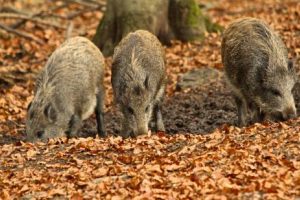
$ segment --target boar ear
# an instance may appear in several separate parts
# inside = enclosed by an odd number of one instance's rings
[[[32,101],[28,104],[27,108],[27,112],[31,107],[32,103]]]
[[[119,94],[116,93],[115,96],[118,97],[122,97],[126,91],[126,85],[124,84],[122,85],[120,85],[119,88],[118,92]]]
[[[44,115],[51,121],[54,122],[56,119],[57,115],[55,110],[51,104],[49,104],[45,107],[44,111]]]
[[[145,88],[148,89],[149,89],[149,76],[146,76],[144,83]]]
[[[288,61],[288,69],[291,71],[295,70],[294,69],[294,60],[290,59]]]

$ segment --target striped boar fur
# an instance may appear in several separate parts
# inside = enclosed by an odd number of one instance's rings
[[[164,56],[164,52],[160,43],[156,37],[148,31],[139,30],[129,34],[124,38],[121,41],[114,51],[112,69],[112,83],[115,101],[123,114],[121,135],[124,137],[135,136],[142,134],[147,134],[149,128],[149,124],[153,115],[156,130],[164,131],[165,130],[162,118],[161,109],[161,104],[164,97],[166,82],[166,76]]]
[[[103,83],[104,59],[101,53],[95,45],[87,39],[82,37],[75,37],[69,39],[53,52],[37,79],[34,93],[34,97],[28,108],[28,112],[26,122],[26,127],[27,139],[30,141],[44,141],[50,138],[65,136],[76,136],[78,130],[81,126],[83,120],[87,119],[92,113],[96,112],[98,130],[99,136],[105,136],[103,120],[104,84]]]
[[[277,33],[276,33],[265,23],[259,19],[251,18],[244,18],[231,23],[224,33],[221,48],[222,61],[225,68],[225,72],[228,82],[232,89],[236,103],[238,112],[238,124],[241,126],[256,122],[260,122],[264,120],[279,121],[290,119],[296,116],[296,110],[292,90],[296,82],[296,75],[292,64],[288,59],[288,54],[287,49]]]

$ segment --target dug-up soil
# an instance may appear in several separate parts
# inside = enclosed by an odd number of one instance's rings
[[[235,124],[236,118],[236,109],[229,90],[225,85],[225,81],[223,79],[212,81],[210,85],[199,86],[192,88],[185,88],[185,91],[175,92],[173,96],[166,97],[163,106],[163,115],[167,134],[187,133],[196,134],[208,134],[218,127],[225,124]],[[120,129],[121,114],[116,109],[112,109],[112,111],[106,114],[107,129],[109,133],[119,133]],[[95,127],[95,124],[85,126],[88,133],[88,127]]]

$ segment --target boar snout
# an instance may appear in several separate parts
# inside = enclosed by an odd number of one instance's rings
[[[264,119],[264,120],[279,121],[285,121],[296,117],[297,115],[296,108],[294,107],[289,107],[284,110],[282,111],[273,112],[268,115],[267,114],[265,118]]]
[[[128,124],[125,124],[125,128],[123,128],[122,133],[122,137],[126,138],[131,137],[137,137],[139,135],[144,135],[148,133],[148,127],[145,122],[146,121],[141,120],[137,120],[136,122],[136,126],[132,127],[127,127],[126,125]]]
[[[289,119],[297,117],[297,111],[295,105],[294,99],[292,95],[289,95],[287,99],[287,103],[286,103],[282,112],[283,119],[285,120],[289,120]]]
[[[135,134],[135,136],[142,135],[144,135],[148,133],[148,126],[146,118],[143,116],[139,116],[137,119],[137,128]],[[143,113],[142,115],[144,115]]]
[[[148,133],[148,128],[144,126],[140,127],[138,127],[137,130],[137,135],[144,135]]]
[[[297,114],[295,106],[292,106],[287,108],[283,111],[282,116],[283,114],[283,119],[286,120],[293,118],[294,118],[298,115]]]
[[[130,136],[134,137],[147,134],[149,129],[148,125],[152,119],[152,114],[156,127],[164,128],[160,107],[164,97],[164,92],[167,81],[165,62],[164,50],[157,37],[148,31],[139,30],[135,32],[130,33],[120,41],[114,51],[112,66],[112,74],[111,79],[116,105],[118,105],[123,115],[122,121],[122,131],[121,135],[125,138]],[[154,110],[155,105],[157,108]]]

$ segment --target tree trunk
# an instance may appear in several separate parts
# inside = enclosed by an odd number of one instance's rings
[[[107,0],[107,9],[98,27],[95,35],[93,41],[102,51],[105,56],[111,55],[113,52],[113,48],[118,44],[120,40],[130,32],[140,29],[148,30],[157,36],[160,41],[164,44],[169,44],[171,39],[178,39],[183,41],[202,40],[204,37],[204,33],[206,29],[205,23],[206,19],[203,15],[195,0]]]
[[[204,38],[204,32],[206,31],[205,22],[204,18],[200,9],[194,0],[170,0],[169,11],[170,9],[169,16],[169,22],[175,35],[176,39],[186,42],[186,41],[201,40]]]

